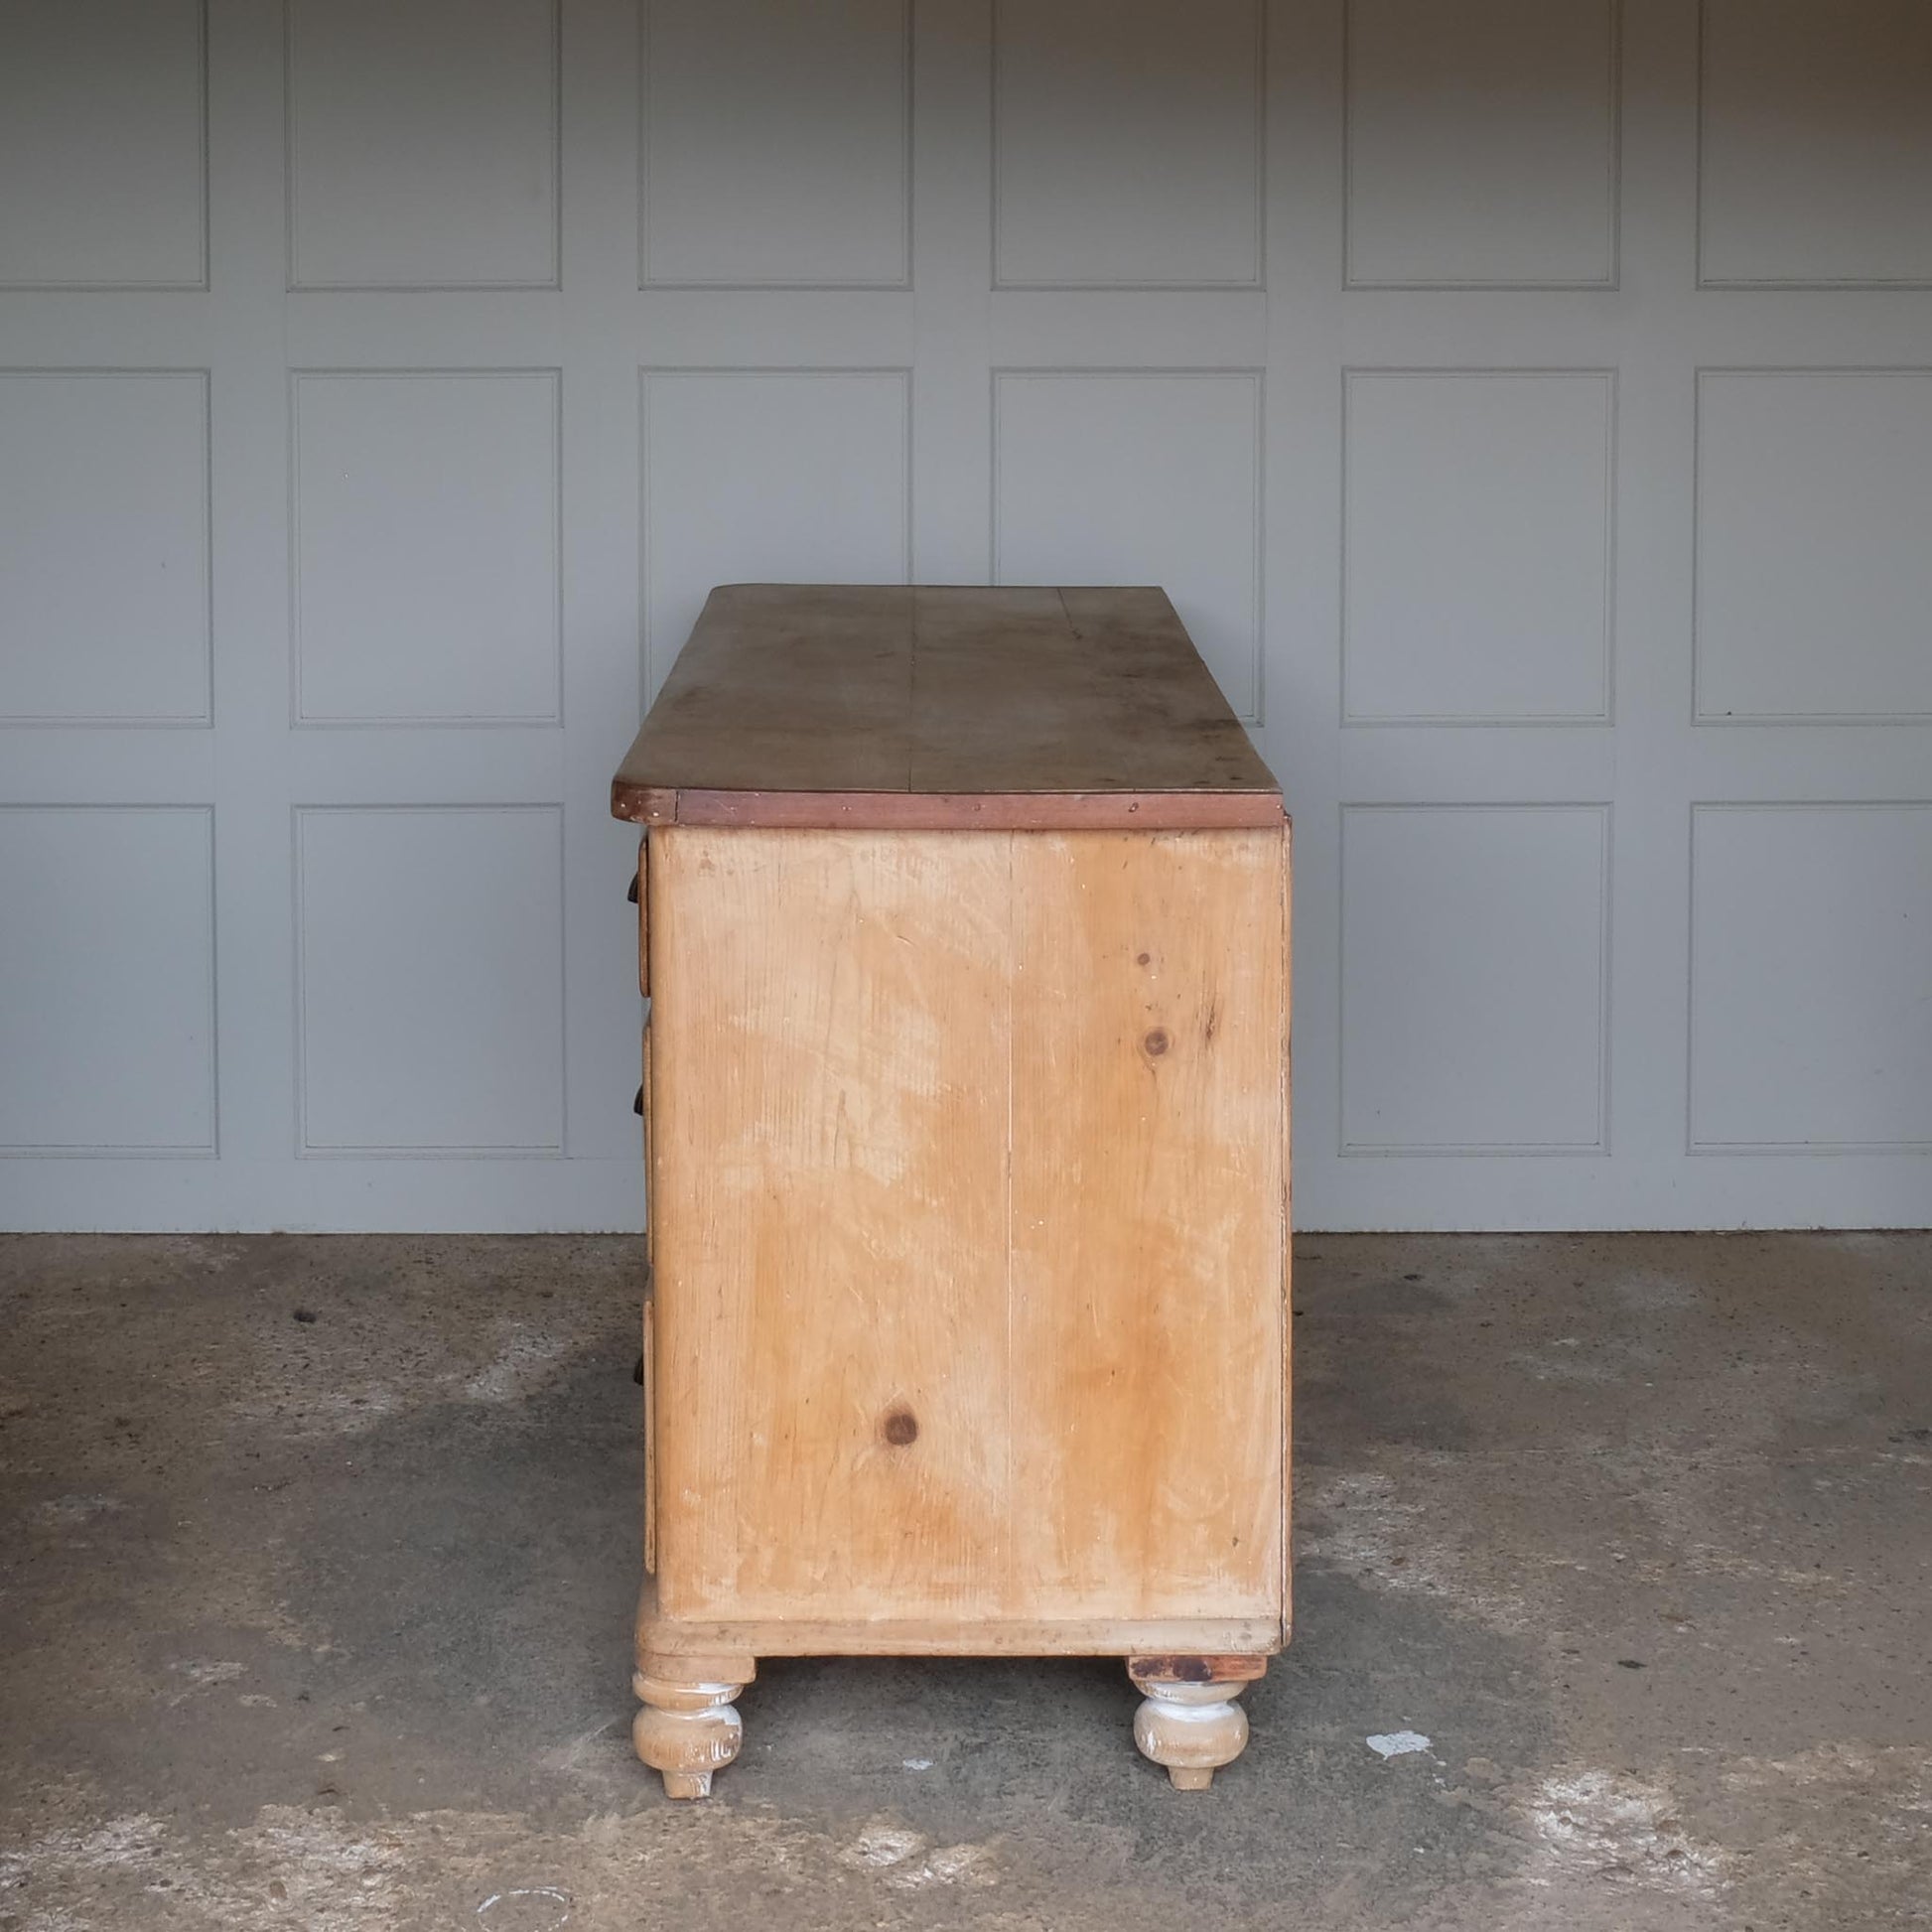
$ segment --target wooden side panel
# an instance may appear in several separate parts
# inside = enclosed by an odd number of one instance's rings
[[[1293,1517],[1294,1464],[1293,1285],[1293,1187],[1294,1162],[1292,1132],[1293,1052],[1293,884],[1295,869],[1293,824],[1283,825],[1283,858],[1281,947],[1281,1130],[1282,1134],[1281,1357],[1283,1475],[1281,1494],[1281,1603],[1282,1643],[1288,1643],[1292,1630],[1294,1593]]]
[[[637,867],[630,890],[631,900],[638,905],[638,982],[640,995],[648,999],[650,993],[648,897],[647,884],[649,855],[649,838],[639,840]]]
[[[643,1518],[643,1567],[647,1574],[654,1575],[656,1570],[656,1364],[654,1299],[647,1289],[642,1308],[640,1376],[643,1390],[644,1479]]]
[[[982,1617],[998,1610],[1008,1558],[1005,1483],[1009,836],[668,828],[653,833],[649,876],[652,966],[658,1612],[669,1619]]]
[[[1284,832],[1280,830],[1133,834],[1036,834],[1016,837],[1013,1093],[1012,1473],[1019,1613],[1051,1618],[1280,1615],[1284,1608],[1282,1496],[1285,1473]]]

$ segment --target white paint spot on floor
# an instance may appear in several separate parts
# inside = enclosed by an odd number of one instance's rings
[[[467,1381],[464,1392],[471,1401],[505,1402],[525,1396],[546,1378],[555,1364],[569,1351],[569,1337],[536,1331],[511,1323],[493,1361]]]
[[[1593,1878],[1688,1893],[1712,1894],[1724,1883],[1723,1853],[1693,1839],[1675,1815],[1671,1799],[1661,1788],[1606,1770],[1588,1768],[1550,1776],[1536,1788],[1526,1808],[1535,1850],[1525,1875],[1529,1883],[1545,1886],[1567,1879]]]
[[[933,1760],[922,1757],[910,1757],[902,1760],[903,1768],[914,1771],[924,1771],[932,1768]]]
[[[1434,1521],[1455,1522],[1465,1498],[1435,1512],[1423,1502],[1398,1493],[1396,1478],[1380,1470],[1354,1470],[1328,1476],[1308,1490],[1297,1556],[1325,1561],[1344,1573],[1383,1587],[1424,1592],[1443,1599],[1493,1627],[1511,1633],[1528,1628],[1533,1620],[1521,1598],[1474,1579],[1467,1556],[1444,1544],[1432,1531]],[[1416,1480],[1467,1485],[1467,1465],[1455,1470],[1425,1455],[1414,1457]]]
[[[245,1673],[245,1666],[238,1661],[228,1660],[191,1659],[172,1662],[168,1667],[171,1672],[187,1680],[187,1687],[169,1700],[169,1709],[178,1707],[199,1691],[232,1683]]]
[[[622,1725],[628,1729],[624,1715],[615,1714],[582,1731],[565,1743],[543,1753],[540,1761],[549,1769],[567,1774],[579,1772],[597,1744]]]
[[[761,1813],[759,1805],[678,1809],[635,1802],[633,1789],[619,1809],[590,1817],[574,1832],[545,1831],[524,1816],[448,1810],[392,1814],[378,1822],[350,1818],[341,1806],[265,1807],[241,1829],[196,1829],[142,1814],[80,1819],[0,1853],[0,1920],[26,1906],[21,1932],[99,1932],[100,1927],[167,1923],[208,1932],[576,1932],[580,1923],[631,1928],[641,1896],[676,1901],[679,1885],[711,1875],[757,1892],[830,1886],[877,1888],[879,1909],[891,1905],[886,1893],[941,1898],[1001,1884],[996,1842],[938,1845],[887,1814],[838,1837]],[[1002,1915],[955,1909],[954,1918],[980,1927],[1006,1926]],[[1012,1920],[1013,1932],[1039,1932],[1031,1914]]]
[[[392,1833],[354,1831],[338,1812],[266,1806],[254,1826],[233,1836],[261,1868],[275,1872],[287,1891],[289,1922],[303,1926],[305,1932],[364,1932],[368,1928],[399,1926],[409,1863]],[[246,1918],[224,1917],[221,1923],[246,1924]]]
[[[878,1872],[895,1889],[914,1890],[936,1885],[983,1885],[997,1882],[987,1846],[963,1844],[929,1850],[924,1836],[884,1817],[876,1817],[863,1828],[857,1840],[840,1854],[843,1863]]]
[[[166,1828],[149,1814],[134,1814],[112,1819],[91,1830],[64,1829],[46,1833],[22,1850],[0,1852],[0,1888],[10,1888],[30,1882],[45,1868],[93,1872],[137,1863],[155,1856]]]
[[[402,1407],[400,1392],[380,1382],[367,1381],[327,1388],[302,1387],[295,1391],[250,1394],[236,1399],[229,1407],[243,1423],[270,1428],[278,1435],[298,1439],[337,1435],[355,1435],[376,1427]]]
[[[243,1675],[246,1667],[238,1661],[226,1660],[189,1660],[170,1666],[199,1686],[213,1686],[231,1682]]]
[[[845,1855],[845,1862],[860,1867],[881,1868],[900,1863],[924,1849],[925,1841],[919,1834],[882,1819],[875,1819],[866,1825]]]
[[[478,1906],[477,1915],[492,1932],[552,1932],[566,1924],[570,1917],[570,1895],[559,1887],[545,1885],[512,1888],[491,1894]]]
[[[79,1525],[103,1515],[125,1509],[126,1504],[118,1498],[103,1494],[74,1494],[54,1499],[40,1506],[40,1514],[45,1521],[53,1525],[65,1527]]]
[[[1605,1384],[1621,1380],[1627,1372],[1627,1365],[1621,1358],[1597,1350],[1584,1355],[1576,1338],[1560,1338],[1550,1343],[1547,1349],[1515,1352],[1506,1357],[1509,1364],[1538,1381],[1583,1384]]]
[[[1394,1732],[1368,1735],[1365,1740],[1367,1746],[1385,1760],[1401,1755],[1430,1752],[1433,1740],[1426,1735],[1407,1728]]]
[[[917,1865],[890,1873],[888,1881],[903,1889],[921,1888],[927,1885],[990,1884],[997,1881],[988,1860],[988,1848],[978,1845],[963,1844],[934,1850]]]

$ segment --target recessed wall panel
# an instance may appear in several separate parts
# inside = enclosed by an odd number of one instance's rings
[[[909,0],[853,0],[803,7],[777,0],[643,0],[642,282],[647,286],[901,287],[909,279]]]
[[[1357,286],[1605,286],[1616,280],[1617,131],[1617,11],[1613,0],[1348,0],[1346,15],[1347,280]]]
[[[206,284],[205,18],[203,0],[14,0],[0,9],[0,287],[198,288]]]
[[[293,377],[294,534],[297,717],[303,723],[549,723],[559,717],[560,590],[558,376],[552,371],[362,373],[309,371]]]
[[[1251,722],[1260,714],[1260,376],[1253,372],[1145,372],[1004,371],[995,375],[995,583],[1016,585],[1150,584],[1165,588],[1235,712]]]
[[[0,1152],[54,1155],[211,1155],[215,1145],[211,811],[199,807],[0,807]]]
[[[1920,0],[1705,0],[1701,97],[1700,273],[1706,284],[1924,285],[1932,282],[1932,10]]]
[[[1260,24],[1255,0],[1198,0],[1179,8],[1159,0],[997,0],[995,26],[995,281],[1002,286],[1254,286],[1262,280],[1260,237]]]
[[[547,287],[558,279],[558,25],[556,0],[288,0],[290,283],[295,288]]]
[[[1349,723],[1603,721],[1609,709],[1613,379],[1608,372],[1362,372],[1346,378],[1344,563],[1344,710]]]
[[[1932,718],[1932,370],[1924,371],[1706,371],[1699,382],[1698,435],[1696,689],[1701,721]]]
[[[651,370],[642,374],[644,611],[646,658],[653,690],[676,658],[711,588],[733,581],[901,583],[909,577],[909,382],[904,370]]]
[[[0,723],[202,723],[209,714],[209,570],[208,385],[203,371],[0,371]]]
[[[1932,1149],[1932,804],[1701,806],[1694,811],[1691,1025],[1691,1140],[1693,1148],[1806,1152],[1893,1148]]]
[[[1342,841],[1341,1141],[1344,1154],[1599,1153],[1606,1145],[1605,1081],[1608,808],[1600,805],[1448,806],[1344,806]]]
[[[449,807],[301,808],[295,815],[299,975],[301,1145],[305,1154],[558,1154],[563,1140],[562,827],[554,807]]]

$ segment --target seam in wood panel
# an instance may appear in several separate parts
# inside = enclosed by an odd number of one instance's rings
[[[1004,1382],[1008,1414],[1005,1430],[1004,1507],[1001,1513],[1002,1556],[1000,1569],[1002,1601],[1010,1606],[1018,1589],[1014,1522],[1018,1504],[1016,1486],[1016,1432],[1011,1415],[1015,1385],[1014,1314],[1014,1263],[1016,1231],[1014,1213],[1016,1032],[1018,1001],[1015,983],[1025,957],[1018,926],[1021,910],[1014,878],[1015,838],[1010,832],[1006,841],[1008,913],[1005,927],[1008,952],[1005,1065],[1006,1097],[1005,1158],[1003,1170],[1005,1248],[1004,1273]]]

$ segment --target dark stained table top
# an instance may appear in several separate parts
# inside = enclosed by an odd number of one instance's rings
[[[729,585],[715,591],[613,783],[614,814],[651,826],[674,823],[829,827],[1153,829],[1281,824],[1281,793],[1160,589]]]

